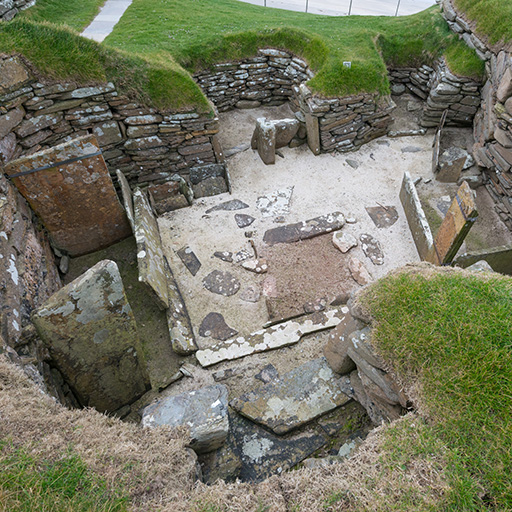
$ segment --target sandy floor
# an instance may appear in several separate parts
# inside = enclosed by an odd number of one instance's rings
[[[244,302],[239,298],[241,292],[231,297],[216,295],[204,289],[202,279],[213,270],[229,271],[241,281],[241,290],[250,285],[261,287],[266,275],[256,275],[233,263],[224,262],[212,256],[215,251],[235,252],[243,248],[250,249],[249,242],[244,233],[250,230],[259,252],[264,249],[263,236],[266,230],[278,226],[272,217],[264,217],[255,205],[259,196],[293,186],[289,213],[284,216],[285,223],[297,222],[336,211],[357,219],[356,224],[346,224],[342,230],[357,237],[364,233],[372,234],[381,244],[384,254],[384,265],[374,266],[358,247],[350,252],[362,261],[374,278],[379,278],[394,268],[419,259],[398,196],[404,171],[409,171],[413,177],[431,178],[431,157],[432,135],[395,139],[382,138],[366,145],[357,152],[342,154],[326,154],[315,157],[306,146],[294,149],[284,148],[280,150],[285,158],[278,157],[275,166],[265,166],[256,153],[250,149],[232,156],[228,161],[232,184],[232,193],[198,200],[192,207],[167,214],[159,220],[164,246],[187,304],[196,333],[203,318],[210,312],[222,313],[228,324],[242,334],[247,334],[261,328],[268,319],[264,298],[257,303]],[[275,119],[290,117],[291,113],[286,105],[281,107],[241,111],[237,110],[221,115],[221,143],[225,150],[250,141],[256,118],[264,116]],[[377,205],[395,206],[399,214],[399,220],[389,228],[377,228],[364,208]],[[195,277],[190,274],[176,255],[176,251],[188,245],[203,264]],[[222,202],[236,198],[248,204],[249,208],[237,211],[216,211],[205,215],[206,210]],[[234,220],[235,213],[249,214],[257,219],[249,228],[239,229]],[[355,169],[346,163],[347,159],[355,160],[360,166]],[[413,152],[401,152],[403,148],[413,146],[419,150]],[[198,337],[200,345],[205,346],[210,340]]]

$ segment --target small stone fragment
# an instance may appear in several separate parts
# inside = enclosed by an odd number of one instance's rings
[[[268,270],[268,265],[265,259],[255,259],[254,260],[244,261],[241,266],[245,269],[258,274],[262,274],[267,272]]]
[[[200,324],[199,330],[199,334],[204,337],[210,337],[217,340],[224,341],[238,334],[238,332],[227,325],[223,316],[219,313],[212,312],[207,315]]]
[[[346,163],[351,167],[354,169],[356,169],[358,168],[360,164],[356,160],[350,159],[346,159]]]
[[[334,246],[338,249],[343,253],[347,253],[350,249],[359,245],[356,239],[353,235],[340,231],[336,231],[338,232],[333,233],[333,239],[332,239]]]
[[[233,200],[227,201],[220,204],[207,210],[205,213],[208,214],[215,211],[230,211],[248,208],[250,206],[245,203],[239,200],[235,199]]]
[[[381,248],[380,243],[372,235],[368,234],[362,234],[360,237],[361,246],[364,253],[371,260],[374,265],[382,265],[384,262],[384,255]]]
[[[320,311],[326,310],[327,300],[325,297],[313,301],[307,302],[304,306],[304,312],[309,314],[310,313],[314,313]]]
[[[193,276],[195,276],[199,270],[201,266],[201,264],[199,260],[193,251],[188,246],[184,247],[177,251],[177,254],[183,263]]]
[[[244,301],[246,302],[255,303],[259,301],[260,299],[261,293],[259,289],[253,286],[249,286],[240,292],[239,298]]]
[[[253,257],[253,252],[248,250],[249,249],[241,249],[233,255],[233,262],[235,263],[239,263]]]
[[[249,215],[241,214],[235,214],[235,219],[236,223],[239,228],[244,228],[250,226],[256,219],[253,217]]]
[[[279,374],[275,367],[271,364],[267,364],[257,375],[256,373],[255,378],[259,380],[264,383],[268,383],[275,380],[279,379]]]
[[[220,252],[218,251],[214,253],[214,257],[221,259],[223,261],[231,263],[233,262],[233,253],[231,252],[226,252],[228,251]]]
[[[352,257],[349,261],[349,270],[353,278],[359,285],[363,286],[367,284],[373,280],[372,276],[369,273],[362,262],[358,258]]]
[[[203,279],[203,284],[206,289],[213,293],[225,296],[231,296],[235,294],[239,291],[240,285],[239,281],[234,276],[228,272],[225,272],[214,270]]]

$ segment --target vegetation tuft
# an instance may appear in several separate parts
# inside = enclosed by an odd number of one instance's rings
[[[427,442],[441,441],[447,448],[447,477],[451,491],[444,497],[445,505],[440,510],[512,510],[512,480],[510,474],[512,463],[512,319],[512,280],[506,277],[488,275],[481,276],[461,272],[428,270],[422,273],[412,271],[393,274],[379,281],[366,292],[361,301],[370,309],[375,322],[373,340],[378,350],[407,385],[419,388],[419,405],[427,420]],[[397,454],[407,442],[406,436],[396,446]]]

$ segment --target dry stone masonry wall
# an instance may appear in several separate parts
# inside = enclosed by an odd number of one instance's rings
[[[443,0],[442,4],[444,16],[452,29],[461,36],[469,46],[475,49],[480,57],[486,60],[486,68],[487,80],[482,89],[480,108],[474,120],[474,133],[475,143],[473,152],[478,165],[484,168],[484,175],[485,185],[495,203],[495,208],[500,217],[510,230],[512,230],[512,76],[512,45],[491,45],[482,37],[475,34],[473,27],[455,8],[450,0]]]
[[[20,11],[28,8],[34,5],[37,2],[34,0],[0,0],[0,21],[9,21],[13,19]]]
[[[214,137],[218,130],[218,118],[190,111],[182,112],[165,112],[143,106],[118,93],[113,83],[87,87],[78,87],[74,84],[38,81],[18,56],[0,58],[0,164],[92,132],[99,142],[104,157],[112,174],[117,168],[123,172],[132,186],[163,183],[177,173],[188,178],[189,168],[217,162]]]

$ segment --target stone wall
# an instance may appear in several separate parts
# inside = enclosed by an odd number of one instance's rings
[[[451,28],[471,47],[475,49],[480,57],[486,60],[486,68],[487,80],[482,90],[480,107],[474,121],[474,130],[475,144],[473,150],[474,156],[479,166],[484,167],[484,179],[485,185],[495,203],[496,210],[503,222],[512,230],[512,71],[512,45],[493,45],[487,42],[484,36],[475,35],[473,24],[467,21],[454,7],[450,0],[442,0],[442,6],[444,15]]]
[[[177,173],[186,177],[190,167],[217,162],[213,138],[218,131],[218,118],[191,111],[170,112],[142,106],[117,92],[113,83],[80,88],[71,83],[38,81],[21,58],[4,56],[0,61],[0,162],[5,162],[58,144],[88,133],[93,133],[97,138],[111,173],[118,169],[123,172],[132,186],[164,182]]]
[[[20,11],[28,8],[32,6],[36,3],[36,0],[0,0],[0,21],[9,21],[13,19]]]

